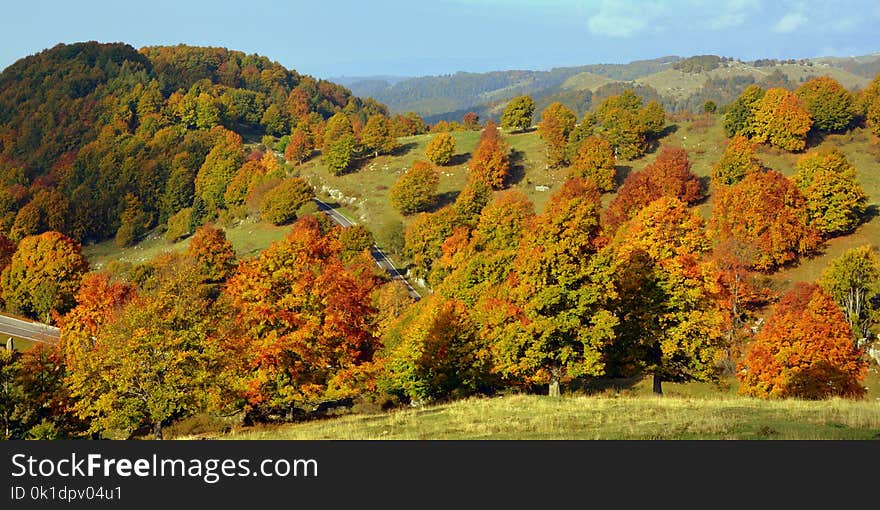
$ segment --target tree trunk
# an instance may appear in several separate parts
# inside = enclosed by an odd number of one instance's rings
[[[662,380],[659,374],[655,373],[653,376],[653,394],[662,396],[663,392],[662,391]]]
[[[159,421],[155,421],[153,425],[154,437],[155,440],[163,440],[163,434],[161,420],[157,420]]]
[[[556,367],[550,369],[550,379],[548,391],[548,395],[551,397],[560,397],[560,369]]]

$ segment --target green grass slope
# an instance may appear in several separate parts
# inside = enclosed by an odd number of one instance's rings
[[[562,90],[589,90],[594,91],[604,85],[616,81],[604,76],[588,72],[584,72],[571,77],[564,81],[560,87]]]
[[[439,405],[399,410],[378,414],[356,414],[302,423],[238,429],[222,434],[207,434],[203,436],[224,439],[336,439],[349,440],[372,439],[413,440],[424,439],[457,440],[486,439],[580,439],[591,440],[770,439],[824,440],[829,439],[877,439],[880,435],[880,411],[876,391],[864,401],[831,400],[827,401],[769,401],[735,396],[728,390],[703,394],[692,385],[669,384],[666,397],[651,397],[649,383],[632,389],[619,392],[610,390],[596,396],[570,395],[557,399],[532,395],[509,395],[487,398],[476,398]],[[876,372],[872,372],[870,383],[880,383]]]

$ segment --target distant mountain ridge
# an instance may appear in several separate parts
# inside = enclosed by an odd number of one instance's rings
[[[697,110],[707,99],[722,104],[732,101],[744,87],[752,83],[794,87],[813,76],[830,75],[847,88],[861,88],[880,71],[880,53],[855,57],[827,57],[793,60],[762,59],[748,62],[714,55],[702,55],[690,57],[668,56],[622,64],[596,64],[540,70],[516,70],[479,73],[469,72],[389,80],[384,77],[369,77],[333,80],[347,86],[356,96],[369,97],[387,105],[392,112],[416,111],[430,122],[442,120],[457,120],[466,111],[475,111],[483,117],[497,118],[504,102],[517,95],[528,94],[533,96],[540,107],[557,99],[582,114],[594,102],[592,95],[607,96],[601,89],[608,86],[617,91],[624,84],[640,89],[643,96],[658,99],[667,110]]]

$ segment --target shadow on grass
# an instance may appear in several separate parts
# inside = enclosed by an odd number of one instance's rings
[[[615,165],[615,187],[618,188],[623,184],[626,179],[632,172],[632,166],[622,165]]]
[[[470,153],[463,153],[459,154],[456,154],[452,156],[445,166],[454,166],[461,165],[465,163],[470,159],[471,155]]]
[[[439,210],[448,205],[453,204],[461,191],[456,190],[452,190],[438,194],[434,204],[432,208],[427,212],[435,212]]]
[[[510,152],[510,166],[507,178],[505,180],[505,186],[512,186],[520,183],[525,178],[525,169],[524,162],[525,152],[515,149]]]
[[[643,376],[640,375],[628,378],[583,378],[570,381],[565,389],[570,392],[581,392],[590,395],[605,393],[618,393],[632,391],[638,383],[642,380]]]
[[[392,156],[401,156],[405,155],[417,147],[418,144],[414,142],[408,142],[400,145],[393,151],[391,153]]]

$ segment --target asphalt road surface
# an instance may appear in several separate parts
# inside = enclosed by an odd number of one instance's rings
[[[393,280],[397,280],[403,282],[406,286],[411,297],[417,300],[422,297],[409,283],[387,256],[375,245],[371,248],[371,255],[377,265],[388,273]],[[320,210],[326,214],[337,224],[343,227],[349,227],[355,224],[338,212],[329,205],[314,197],[314,200]]]
[[[11,336],[37,342],[56,341],[59,337],[59,330],[51,326],[39,323],[26,321],[3,315],[0,315],[0,344],[5,345],[5,341],[7,337]]]

